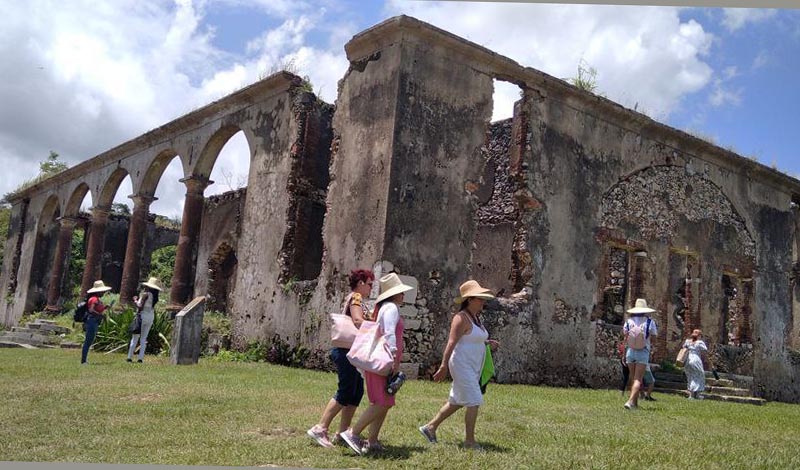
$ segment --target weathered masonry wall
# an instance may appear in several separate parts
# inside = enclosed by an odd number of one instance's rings
[[[199,236],[195,285],[195,296],[207,296],[206,311],[226,311],[228,299],[233,289],[234,274],[238,265],[237,249],[241,231],[241,218],[247,192],[245,188],[206,198],[203,211],[201,231]]]
[[[495,358],[500,381],[598,387],[617,385],[618,363],[613,351],[628,307],[640,296],[657,309],[658,335],[653,339],[655,360],[672,359],[691,328],[703,328],[719,369],[754,376],[756,392],[769,399],[800,402],[800,297],[797,279],[800,274],[800,181],[671,128],[410,17],[398,16],[359,34],[344,47],[351,65],[340,83],[336,109],[301,91],[297,77],[282,73],[249,87],[25,191],[16,198],[0,287],[6,302],[0,310],[6,324],[15,322],[32,298],[40,302],[48,276],[46,261],[58,268],[60,238],[71,228],[69,218],[87,190],[93,193],[92,227],[107,231],[107,208],[122,177],[133,176],[135,214],[145,215],[162,170],[177,155],[184,165],[187,196],[170,298],[178,306],[193,294],[208,293],[213,307],[231,315],[236,344],[273,339],[310,350],[315,365],[328,347],[327,313],[339,310],[350,269],[372,267],[378,275],[395,270],[417,287],[401,310],[406,325],[404,366],[409,373],[430,374],[440,360],[458,285],[473,277],[503,294],[487,305],[484,320],[503,346]],[[237,130],[243,130],[252,151],[247,190],[203,203],[202,193],[219,149]],[[522,92],[511,119],[491,124],[493,80],[515,83]],[[141,236],[127,237],[121,288],[141,269],[128,255],[141,252]],[[133,216],[129,232],[141,234],[140,217]],[[89,239],[89,244],[102,252],[101,242]]]

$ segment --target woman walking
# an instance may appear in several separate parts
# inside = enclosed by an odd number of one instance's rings
[[[84,321],[85,338],[82,349],[81,364],[87,364],[87,358],[89,350],[94,342],[99,326],[104,317],[104,312],[107,307],[101,300],[102,295],[113,288],[104,285],[102,279],[94,282],[93,287],[87,291],[87,309],[88,313]]]
[[[350,427],[354,414],[362,399],[364,390],[363,380],[357,369],[346,359],[350,348],[332,347],[330,354],[331,359],[337,367],[338,383],[336,394],[329,401],[322,414],[319,422],[307,431],[307,435],[313,439],[320,445],[327,448],[332,447],[337,440],[339,435]],[[368,270],[359,269],[352,271],[349,278],[350,294],[345,298],[343,309],[352,320],[355,327],[359,328],[369,312],[364,300],[368,298],[374,281],[374,274]],[[334,435],[333,443],[328,436],[328,429],[333,419],[341,412],[339,432]]]
[[[630,410],[637,408],[639,395],[642,385],[643,378],[649,360],[651,347],[650,338],[658,333],[656,322],[647,315],[655,312],[654,309],[648,307],[645,299],[637,299],[634,307],[627,311],[630,316],[626,321],[623,327],[624,339],[627,349],[625,361],[628,365],[629,373],[633,378],[629,400],[624,404],[624,408]]]
[[[370,404],[369,408],[361,415],[356,425],[339,435],[355,453],[361,455],[371,452],[383,451],[383,447],[378,439],[380,431],[389,409],[395,405],[395,397],[386,392],[388,377],[364,371],[367,393]],[[403,305],[404,293],[414,288],[404,284],[394,272],[380,278],[380,294],[376,300],[376,304],[373,314],[394,358],[392,369],[392,374],[398,373],[404,348],[403,339],[404,326],[402,318],[399,313],[399,306]],[[368,440],[365,444],[359,434],[369,426]]]
[[[489,289],[482,288],[477,281],[471,280],[460,285],[460,296],[455,300],[460,306],[460,310],[452,319],[448,340],[440,366],[433,376],[436,382],[445,379],[449,372],[453,379],[448,399],[432,420],[418,429],[430,443],[437,443],[436,432],[440,424],[462,407],[466,407],[465,420],[465,448],[480,449],[475,439],[475,428],[479,407],[484,402],[480,387],[480,377],[486,353],[486,343],[494,349],[500,344],[495,341],[487,339],[489,335],[481,320],[480,316],[485,300],[494,298]]]
[[[127,362],[131,362],[137,342],[139,343],[139,353],[137,362],[142,363],[146,348],[147,338],[155,318],[154,308],[157,303],[159,298],[159,294],[162,290],[159,279],[152,277],[146,282],[142,283],[144,288],[139,297],[134,296],[133,300],[141,316],[141,329],[139,334],[134,333],[131,340],[127,358]]]
[[[689,339],[685,340],[683,347],[687,349],[687,358],[685,362],[684,371],[687,378],[687,389],[690,399],[703,399],[700,393],[705,390],[705,373],[702,358],[702,354],[708,350],[707,346],[702,339],[702,333],[700,329],[694,329]]]

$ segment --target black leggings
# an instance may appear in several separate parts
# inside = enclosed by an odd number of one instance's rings
[[[620,390],[623,391],[625,390],[629,381],[630,375],[629,369],[626,365],[622,365],[622,363],[620,363],[622,368],[622,375],[623,379],[620,386]]]

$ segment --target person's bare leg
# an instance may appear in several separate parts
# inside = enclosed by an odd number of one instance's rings
[[[353,434],[354,435],[359,436],[363,430],[375,420],[382,412],[382,407],[374,404],[370,404],[370,405],[360,417],[356,424],[350,428]]]
[[[462,406],[453,404],[449,402],[445,402],[445,403],[440,409],[432,420],[425,425],[425,426],[435,434],[438,427],[443,421],[459,410]]]
[[[385,419],[389,411],[389,407],[380,407],[380,412],[370,424],[369,427],[368,439],[367,440],[370,445],[377,443],[379,434]]]
[[[477,443],[475,439],[475,429],[479,408],[479,406],[471,406],[466,408],[465,419],[466,436],[465,437],[465,447],[474,447]]]
[[[335,417],[343,408],[336,400],[332,398],[328,403],[322,414],[320,421],[318,426],[325,430],[328,429],[332,421]]]
[[[643,374],[644,376],[645,365],[636,363],[634,366],[633,374],[634,380],[633,385],[631,389],[631,393],[628,402],[634,406],[638,406],[638,402],[639,392],[641,388]]]
[[[346,430],[351,426],[352,420],[357,409],[357,406],[348,405],[342,408],[340,421],[339,428],[340,433]]]

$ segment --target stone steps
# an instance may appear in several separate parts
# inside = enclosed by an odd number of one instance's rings
[[[720,401],[758,405],[762,405],[766,403],[765,399],[750,396],[746,396],[724,395],[707,391],[700,394],[704,397],[704,399],[716,401]],[[654,389],[654,393],[660,393],[680,395],[685,397],[688,393],[684,390],[681,390],[665,388],[659,388],[657,385]]]
[[[56,334],[69,334],[71,331],[71,329],[57,325],[48,323],[41,323],[34,322],[26,324],[26,328],[36,330],[55,333]]]
[[[669,374],[653,373],[657,383],[660,382],[665,382],[682,383],[685,387],[686,381],[686,377],[681,374]],[[711,386],[724,387],[737,387],[736,383],[733,380],[720,378],[721,379],[715,379],[713,377],[706,377],[706,384]]]
[[[5,347],[25,347],[25,345],[37,348],[57,347],[61,339],[59,334],[67,334],[72,331],[68,328],[62,327],[58,325],[52,320],[37,319],[33,322],[28,323],[25,327],[17,326],[12,327],[10,331],[6,331],[0,334],[0,341],[6,345]]]
[[[0,339],[0,348],[19,348],[34,349],[38,349],[37,347],[29,344],[13,342],[14,341],[8,341]]]

